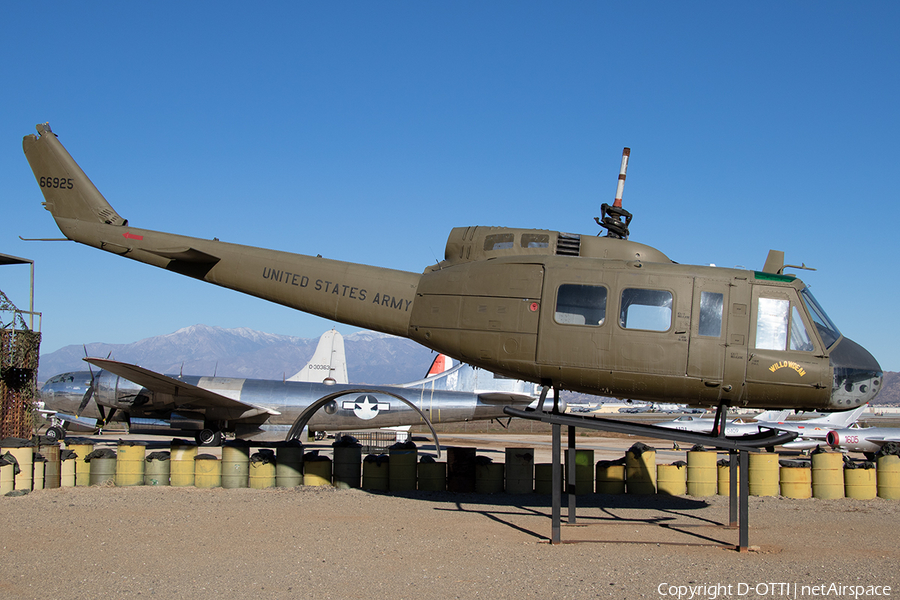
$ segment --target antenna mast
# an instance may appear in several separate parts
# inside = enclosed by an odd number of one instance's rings
[[[628,227],[632,219],[632,214],[622,207],[622,199],[628,162],[630,155],[630,148],[626,147],[623,152],[615,199],[612,207],[604,202],[601,206],[601,217],[595,217],[596,223],[607,230],[606,238],[627,239],[629,234]]]

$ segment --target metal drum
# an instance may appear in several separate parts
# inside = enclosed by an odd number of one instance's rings
[[[535,475],[534,484],[534,493],[547,495],[552,494],[552,463],[539,463],[534,465],[534,471]]]
[[[389,491],[396,492],[414,491],[417,487],[417,466],[418,458],[417,449],[414,444],[396,444],[389,449]]]
[[[4,495],[14,490],[14,481],[15,477],[14,472],[15,467],[10,461],[9,463],[4,458],[0,463],[0,496]]]
[[[475,464],[476,448],[450,447],[446,449],[448,454],[447,469],[448,477],[447,486],[449,492],[469,493],[475,491]]]
[[[595,469],[594,460],[594,451],[591,449],[576,449],[575,464],[576,473],[575,478],[575,491],[576,495],[582,495],[594,492],[594,473]],[[568,463],[569,453],[567,449],[564,453],[566,459],[566,463],[564,469],[564,481],[568,482],[569,468]]]
[[[534,490],[534,448],[505,448],[505,472],[506,480],[505,489],[507,493],[514,494],[519,494],[532,493]]]
[[[876,469],[872,467],[870,462],[870,468],[849,468],[844,470],[844,480],[845,496],[848,498],[861,499],[873,499],[877,497],[877,482]]]
[[[170,485],[173,487],[188,487],[194,485],[195,471],[194,460],[199,450],[195,444],[181,440],[172,440],[170,447]]]
[[[60,473],[60,483],[61,487],[74,487],[76,484],[76,470],[77,456],[72,452],[67,450],[61,452]]]
[[[333,448],[333,458],[332,477],[334,486],[341,489],[359,488],[361,484],[362,462],[362,446],[357,442],[357,443],[336,445]]]
[[[656,453],[655,449],[640,443],[636,443],[626,453],[626,490],[628,494],[647,495],[655,494],[657,490],[657,482]]]
[[[0,449],[0,455],[8,452],[14,457],[19,467],[19,473],[14,476],[14,486],[16,490],[24,490],[31,491],[33,483],[33,460],[34,450],[32,441],[18,438],[7,438],[3,440],[4,445]]]
[[[207,489],[212,488],[221,487],[222,478],[221,471],[221,461],[216,456],[209,454],[199,454],[194,459],[195,470],[194,477],[194,487]]]
[[[117,486],[132,486],[143,485],[146,447],[145,443],[119,440],[117,450],[117,461],[115,482]]]
[[[838,452],[814,452],[811,457],[812,496],[816,498],[829,499],[845,497],[843,454]]]
[[[276,485],[279,487],[293,487],[302,485],[303,481],[303,448],[302,444],[289,442],[278,446],[276,450]]]
[[[222,487],[228,489],[245,488],[249,487],[249,447],[245,442],[238,441],[225,444],[222,448]]]
[[[61,472],[60,474],[61,462],[60,456],[61,452],[59,442],[41,443],[38,448],[38,452],[44,457],[44,481],[43,483],[44,489],[55,489],[60,487],[61,483]]]
[[[253,454],[250,459],[248,483],[250,488],[255,489],[264,489],[276,486],[276,467],[274,451],[264,449]]]
[[[779,455],[774,453],[749,452],[748,476],[749,496],[779,496]]]
[[[389,489],[389,466],[390,464],[388,455],[378,455],[370,454],[363,460],[363,472],[362,487],[367,490],[386,491]]]
[[[808,463],[797,461],[784,461],[788,463],[780,466],[780,489],[781,495],[787,498],[800,499],[807,499],[812,497],[812,480],[811,469]]]
[[[94,444],[91,442],[82,438],[66,439],[66,449],[73,451],[76,455],[75,473],[76,473],[75,485],[78,487],[86,487],[90,485],[90,462],[84,459],[94,450]]]
[[[332,481],[331,477],[332,473],[332,462],[330,458],[322,456],[306,456],[304,459],[304,486],[326,486],[331,485]]]
[[[501,493],[504,491],[504,467],[503,463],[480,462],[476,462],[475,470],[476,474],[475,491],[478,493],[488,494]]]
[[[115,456],[110,457],[98,457],[90,459],[91,466],[90,475],[90,486],[105,485],[112,485],[115,483],[116,465],[117,460]]]
[[[657,465],[657,493],[672,496],[682,496],[686,494],[686,465],[682,463],[675,463],[666,465]]]
[[[598,461],[595,468],[596,482],[596,493],[601,494],[625,494],[626,488],[625,465],[618,461]]]
[[[717,494],[726,496],[730,495],[730,463],[729,459],[724,459],[717,462]],[[740,482],[740,472],[738,469],[738,485]]]
[[[32,490],[40,490],[44,489],[45,466],[46,462],[44,457],[39,453],[33,453],[33,463]]]
[[[144,474],[144,485],[151,486],[168,486],[170,478],[170,454],[168,451],[152,452],[145,457]]]
[[[693,450],[687,452],[686,491],[687,495],[695,497],[703,497],[717,495],[717,453],[703,450]]]
[[[422,491],[445,491],[446,487],[446,462],[434,462],[432,458],[432,462],[419,462],[417,469],[418,490]]]
[[[877,496],[886,499],[900,499],[900,458],[896,455],[884,455],[877,458]]]

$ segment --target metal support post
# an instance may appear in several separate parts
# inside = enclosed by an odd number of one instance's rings
[[[560,536],[561,520],[561,497],[562,477],[561,454],[561,425],[554,423],[552,427],[552,480],[551,484],[552,488],[551,492],[552,502],[552,518],[551,544],[559,544],[561,540]]]
[[[740,450],[740,473],[739,477],[740,499],[739,551],[742,552],[749,550],[748,520],[749,516],[749,477],[748,475],[749,455],[747,450]]]
[[[739,505],[738,486],[739,473],[738,454],[737,450],[731,449],[729,452],[729,527],[738,527],[738,509]]]
[[[567,523],[573,526],[576,522],[576,450],[575,427],[569,424],[568,431],[567,478],[567,484],[566,489],[568,497],[568,502]]]

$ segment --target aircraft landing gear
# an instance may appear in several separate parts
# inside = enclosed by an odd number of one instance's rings
[[[220,446],[222,442],[222,431],[215,431],[211,429],[204,429],[199,431],[194,435],[198,446]]]
[[[65,430],[58,426],[54,425],[47,429],[45,436],[49,441],[54,442],[59,442],[65,439],[66,434]]]

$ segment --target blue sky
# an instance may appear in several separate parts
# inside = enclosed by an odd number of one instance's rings
[[[897,336],[898,182],[899,4],[888,2],[623,3],[601,2],[435,2],[235,3],[8,2],[0,4],[0,195],[4,212],[0,252],[36,260],[36,310],[43,312],[43,352],[94,341],[125,343],[199,323],[315,338],[333,323],[72,243],[23,242],[17,238],[59,236],[22,152],[21,139],[45,120],[119,213],[136,226],[419,272],[442,256],[447,235],[454,225],[502,225],[595,234],[599,204],[613,200],[622,147],[632,147],[624,204],[635,214],[631,238],[658,247],[677,262],[760,268],[770,247],[786,251],[786,261],[819,269],[801,275],[844,333],[872,351],[886,370],[900,370]],[[19,307],[28,307],[28,268],[3,266],[0,287]]]

